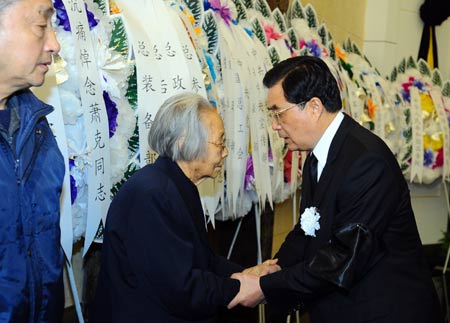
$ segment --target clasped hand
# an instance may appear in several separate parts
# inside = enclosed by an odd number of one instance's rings
[[[259,282],[259,278],[262,276],[273,273],[281,269],[277,264],[278,259],[269,259],[260,264],[256,266],[245,269],[242,273],[234,273],[231,277],[240,281],[240,290],[233,299],[227,306],[230,309],[234,307],[239,304],[248,307],[254,307],[260,303],[264,300],[264,295],[261,289]]]

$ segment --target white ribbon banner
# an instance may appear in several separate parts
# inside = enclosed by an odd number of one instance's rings
[[[446,114],[442,95],[440,91],[434,88],[429,92],[435,106],[436,112],[437,110],[438,120],[439,126],[443,135],[443,169],[442,180],[444,181],[450,179],[450,138],[449,127]]]
[[[88,167],[88,204],[87,223],[83,253],[83,257],[87,252],[96,235],[101,220],[105,221],[110,201],[110,192],[111,188],[110,177],[109,125],[97,66],[97,54],[93,45],[84,1],[80,0],[63,0],[70,22],[76,57],[81,100],[83,108],[84,123],[86,134],[88,156],[90,160]]]
[[[418,183],[422,183],[423,173],[424,156],[423,141],[423,122],[422,113],[421,102],[418,89],[414,86],[410,87],[411,109],[412,137],[412,157],[410,178],[410,182],[413,182],[417,177]]]
[[[65,253],[68,262],[71,264],[73,241],[71,198],[70,175],[66,133],[65,131],[60,98],[55,73],[54,66],[52,63],[46,76],[46,80],[43,86],[31,89],[41,100],[46,102],[54,107],[54,111],[46,117],[47,118],[56,140],[59,148],[64,158],[65,172],[62,191],[60,201],[60,213],[61,245]]]

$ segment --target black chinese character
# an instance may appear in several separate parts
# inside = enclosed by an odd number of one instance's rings
[[[153,82],[153,78],[152,76],[147,74],[148,75],[144,75],[143,78],[142,82],[143,84],[143,90],[148,93],[150,90],[154,92],[156,91],[154,90],[152,82]]]

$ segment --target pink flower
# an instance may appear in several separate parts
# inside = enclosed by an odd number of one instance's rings
[[[263,22],[264,29],[268,43],[269,44],[272,39],[275,40],[280,39],[282,36],[282,34],[276,32],[273,26],[269,25],[265,25]]]
[[[442,167],[443,165],[443,158],[444,158],[443,154],[443,150],[442,148],[438,151],[434,165],[433,164],[432,169],[434,169],[438,167]]]

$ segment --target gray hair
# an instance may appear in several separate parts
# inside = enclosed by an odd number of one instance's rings
[[[181,94],[175,95],[166,100],[159,109],[151,126],[148,136],[148,141],[150,148],[162,156],[168,157],[175,161],[181,160],[186,161],[191,161],[197,159],[205,154],[208,140],[208,131],[202,120],[202,113],[214,109],[210,103],[204,98],[197,94],[185,92]],[[179,145],[181,139],[183,144]]]
[[[7,8],[14,3],[20,1],[18,0],[0,0],[0,18],[3,18],[3,16],[2,16],[6,8]]]

